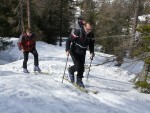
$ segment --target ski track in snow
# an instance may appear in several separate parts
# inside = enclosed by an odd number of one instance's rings
[[[85,69],[83,82],[84,82],[86,87],[90,89],[98,90],[100,92],[96,95],[91,93],[90,94],[84,93],[79,90],[73,86],[68,82],[64,80],[64,83],[61,83],[66,61],[65,51],[64,47],[60,47],[47,44],[43,42],[37,42],[37,50],[39,54],[39,61],[40,67],[43,72],[48,72],[50,75],[39,74],[35,75],[34,73],[26,74],[22,73],[22,66],[23,58],[22,54],[19,60],[17,60],[20,54],[20,53],[16,46],[10,51],[9,56],[16,61],[8,63],[6,61],[4,65],[0,65],[0,113],[78,113],[139,113],[149,113],[150,109],[150,97],[148,94],[144,94],[140,93],[133,88],[133,84],[129,82],[134,76],[134,74],[131,74],[126,70],[109,65],[104,65],[94,66],[94,64],[99,63],[104,60],[104,56],[110,57],[108,55],[104,55],[102,58],[99,54],[95,56],[95,58],[93,62],[88,80],[86,80],[88,69],[89,68]],[[33,72],[33,56],[30,54],[28,62],[28,68],[30,72]],[[89,65],[89,54],[87,51],[86,65]],[[72,65],[72,61],[70,57],[69,58],[68,65]],[[16,45],[17,39],[13,38],[13,40]],[[3,53],[3,57],[6,57]]]

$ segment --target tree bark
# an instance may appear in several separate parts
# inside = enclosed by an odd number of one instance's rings
[[[27,0],[27,16],[28,24],[28,28],[32,29],[31,28],[31,9],[30,11],[31,5],[31,0]]]
[[[141,72],[139,76],[138,81],[146,81],[147,79],[149,69],[150,65],[145,63]]]
[[[25,30],[24,24],[23,13],[23,2],[24,1],[20,0],[20,10],[21,22],[21,31],[24,32]]]
[[[140,4],[140,0],[134,0],[136,1],[135,10],[133,22],[132,31],[132,35],[134,35],[135,34],[138,21],[138,17]]]
[[[59,39],[60,37],[59,42],[59,46],[62,46],[62,20],[63,22],[62,18],[63,19],[62,15],[63,11],[63,0],[61,0],[60,9],[60,35]]]

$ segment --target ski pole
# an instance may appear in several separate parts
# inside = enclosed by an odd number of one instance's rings
[[[92,62],[93,58],[91,58],[91,60],[88,72],[87,76],[87,80],[88,80],[90,69]]]
[[[23,51],[21,51],[17,61],[20,60],[22,52]]]
[[[9,52],[13,50],[15,45],[13,45],[11,49],[6,53],[9,54]]]
[[[67,59],[65,67],[63,76],[62,80],[62,84],[64,79],[65,73],[67,66],[69,56],[68,54]]]

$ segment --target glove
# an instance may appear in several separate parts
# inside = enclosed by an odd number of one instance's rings
[[[19,46],[18,45],[18,49],[23,52],[24,52],[23,48]]]
[[[19,46],[18,47],[18,48],[21,52],[22,48]]]
[[[91,53],[90,59],[93,60],[93,58],[95,55],[95,53]]]

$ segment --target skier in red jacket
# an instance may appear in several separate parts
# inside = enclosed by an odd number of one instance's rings
[[[32,53],[34,56],[34,71],[36,71],[41,72],[41,71],[38,65],[39,65],[38,56],[38,54],[36,48],[35,35],[32,33],[30,28],[27,28],[25,33],[21,34],[21,35],[18,42],[18,46],[19,50],[20,50],[22,51],[24,56],[23,67],[23,72],[25,73],[29,73],[28,68],[27,70],[27,65],[28,57],[29,53]]]

